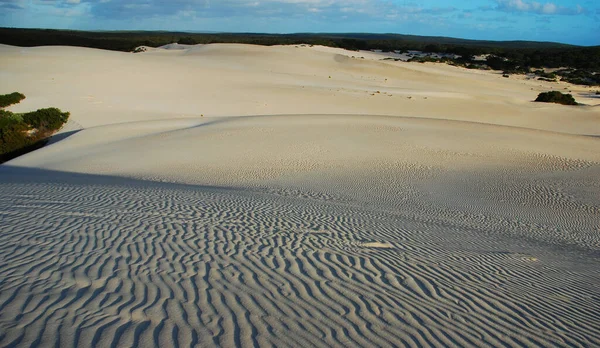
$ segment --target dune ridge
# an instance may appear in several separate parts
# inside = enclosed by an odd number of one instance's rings
[[[0,45],[0,77],[27,95],[23,108],[50,101],[73,113],[68,125],[48,146],[0,165],[0,346],[163,347],[221,346],[362,347],[600,346],[600,200],[600,119],[596,107],[570,108],[530,103],[540,83],[443,66],[380,61],[378,55],[319,47],[260,47],[240,45],[170,46],[134,54],[65,47],[20,48]]]

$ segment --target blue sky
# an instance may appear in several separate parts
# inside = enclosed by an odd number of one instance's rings
[[[165,30],[290,33],[295,32],[363,32],[445,36],[477,39],[554,41],[584,45],[600,45],[600,0],[560,0],[544,1],[522,0],[484,0],[462,1],[426,0],[420,1],[386,0],[146,0],[0,0],[0,27],[58,28],[91,30]]]

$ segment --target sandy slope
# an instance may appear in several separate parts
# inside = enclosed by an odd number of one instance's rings
[[[54,105],[70,110],[83,128],[114,123],[178,117],[266,115],[273,114],[358,114],[406,116],[462,120],[516,126],[572,133],[600,135],[600,113],[597,108],[573,108],[532,103],[540,90],[568,88],[573,91],[579,101],[591,105],[600,104],[600,98],[587,97],[589,89],[545,82],[542,88],[539,82],[502,78],[499,74],[461,69],[445,65],[428,65],[381,61],[379,55],[320,47],[260,47],[241,45],[207,45],[184,50],[169,50],[159,49],[137,54],[68,47],[19,48],[0,45],[0,56],[2,84],[0,92],[18,90],[29,98],[12,109],[17,111]]]
[[[260,47],[237,45],[209,45],[193,47],[171,47],[133,54],[64,47],[22,49],[0,45],[0,92],[19,90],[29,98],[14,111],[52,104],[74,113],[65,133],[80,131],[0,167],[0,346],[253,346],[600,346],[600,257],[600,137],[600,116],[593,97],[578,96],[588,107],[573,108],[530,103],[541,88],[537,82],[444,66],[381,62],[379,55],[320,47]]]

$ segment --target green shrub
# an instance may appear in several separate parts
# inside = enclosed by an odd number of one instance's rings
[[[3,108],[12,105],[17,104],[24,99],[25,99],[25,95],[22,94],[17,92],[14,92],[10,94],[0,95],[0,108]]]
[[[59,129],[68,119],[70,114],[67,112],[63,112],[56,108],[47,108],[45,109],[40,109],[36,111],[26,113],[22,115],[24,122],[29,125],[33,128],[40,130],[49,131],[55,131]]]
[[[542,70],[537,70],[533,72],[533,73],[539,77],[540,77],[540,81],[543,78],[551,80],[555,80],[557,77],[558,76],[554,73],[547,73]]]
[[[35,142],[26,132],[30,129],[25,123],[21,122],[14,118],[10,117],[0,117],[0,154],[4,154],[9,153],[30,145]]]
[[[535,101],[538,102],[555,103],[565,105],[578,105],[577,103],[571,94],[564,94],[560,92],[556,91],[552,91],[550,92],[546,92],[540,93]]]
[[[589,86],[595,86],[600,85],[600,74],[592,71],[581,69],[563,69],[556,72],[561,77],[563,81],[573,84]]]
[[[426,57],[413,57],[408,60],[408,62],[413,62],[424,63],[429,62],[434,63],[438,63],[442,62],[442,59],[428,56],[424,56]]]
[[[62,111],[56,108],[48,108],[22,114],[13,113],[7,110],[0,109],[0,163],[43,146],[46,138],[62,127],[64,123],[68,120],[70,114]]]

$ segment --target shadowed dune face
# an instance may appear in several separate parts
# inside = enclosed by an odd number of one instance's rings
[[[2,195],[0,202],[3,228],[0,237],[0,341],[1,345],[158,346],[243,346],[255,344],[285,346],[380,346],[403,345],[430,346],[535,345],[542,346],[597,345],[600,341],[596,303],[598,262],[592,251],[562,246],[560,253],[548,245],[486,233],[447,221],[415,219],[393,212],[248,190],[154,183],[115,178],[6,167],[0,170]]]
[[[53,47],[22,49],[0,45],[0,77],[28,96],[22,107],[54,104],[72,112],[72,120],[52,144],[0,167],[0,346],[186,347],[191,346],[413,346],[600,346],[600,272],[600,139],[596,109],[533,105],[537,86],[528,81],[440,66],[381,62],[365,52],[365,60],[348,57],[353,53],[327,48],[263,47],[228,45],[210,45],[177,49],[152,49],[137,55],[75,48]]]

